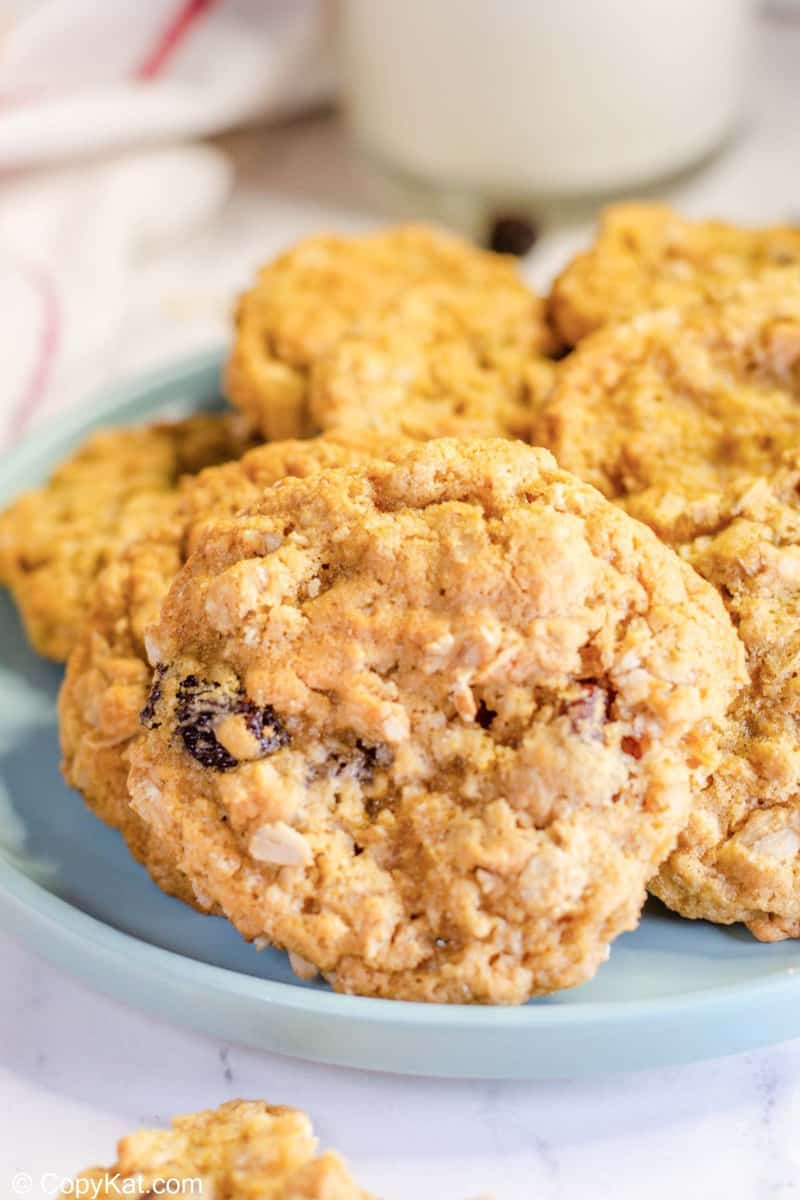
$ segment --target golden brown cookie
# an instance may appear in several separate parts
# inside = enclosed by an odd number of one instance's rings
[[[127,797],[128,748],[141,731],[140,716],[151,687],[151,671],[147,663],[146,630],[158,617],[162,598],[190,551],[206,518],[230,515],[258,499],[264,488],[287,475],[303,476],[326,467],[354,462],[396,444],[370,435],[335,434],[313,440],[265,444],[250,451],[241,460],[210,468],[183,481],[164,501],[163,521],[122,550],[97,579],[88,617],[70,657],[58,705],[64,774],[68,782],[81,792],[95,815],[121,831],[129,848],[162,889],[200,907],[212,907],[202,889],[193,887],[176,867],[174,857],[130,808]]]
[[[319,1153],[309,1117],[294,1108],[271,1106],[263,1102],[238,1100],[225,1103],[216,1109],[175,1118],[169,1130],[141,1130],[122,1139],[117,1146],[118,1159],[112,1166],[89,1168],[62,1192],[63,1196],[87,1195],[103,1200],[122,1195],[147,1200],[158,1195],[201,1195],[209,1200],[371,1200],[354,1181],[342,1159],[334,1152]]]
[[[670,487],[682,493],[717,488],[741,474],[769,472],[777,466],[785,450],[800,442],[800,272],[787,268],[740,287],[725,300],[647,314],[588,336],[560,366],[556,385],[535,432],[535,439],[553,451],[560,464],[616,500],[653,488]]]
[[[457,329],[468,342],[463,354],[474,376],[474,365],[483,365],[488,373],[501,363],[508,369],[512,355],[537,359],[552,350],[554,341],[544,319],[543,302],[523,285],[512,258],[483,251],[450,235],[420,226],[405,226],[359,237],[323,236],[308,238],[262,269],[253,288],[242,297],[237,308],[234,342],[226,374],[226,387],[232,401],[252,417],[268,438],[304,437],[319,427],[350,426],[359,402],[347,398],[348,414],[338,419],[343,399],[320,399],[309,409],[309,376],[314,363],[337,347],[341,339],[403,299],[410,290],[420,286],[446,289],[457,315],[443,331],[449,339]],[[416,364],[421,353],[409,340],[408,318],[415,315],[404,308],[398,351]],[[419,333],[429,341],[438,331],[426,314]],[[525,387],[520,367],[514,371],[512,387],[515,395]],[[340,389],[351,368],[341,363],[335,369]],[[358,424],[383,428],[362,411]],[[395,366],[394,383],[398,384],[403,367]],[[512,322],[512,331],[503,330],[504,316]],[[360,352],[352,345],[347,352],[355,360]]]
[[[510,440],[442,440],[383,461],[278,483],[236,518],[208,523],[164,602],[149,648],[157,667],[147,713],[149,732],[131,747],[130,802],[187,873],[246,935],[286,948],[300,975],[320,970],[338,991],[428,1001],[513,1003],[586,980],[606,957],[611,939],[637,923],[647,881],[686,822],[691,780],[702,781],[715,762],[716,730],[743,675],[742,651],[717,594],[648,531],[556,465],[550,454]]]
[[[179,477],[225,459],[236,458],[253,442],[241,414],[205,414],[174,422],[160,422],[149,426],[103,431],[93,435],[39,488],[23,495],[0,515],[0,581],[11,589],[34,648],[46,657],[65,660],[78,635],[94,579],[117,551],[167,515]]]
[[[725,490],[687,499],[673,492],[651,493],[632,502],[633,511],[656,528],[696,570],[718,588],[746,648],[751,681],[732,707],[722,746],[722,759],[707,788],[699,793],[677,847],[651,884],[651,890],[681,915],[724,923],[744,921],[758,938],[769,941],[800,936],[800,562],[800,456],[795,452],[783,467],[768,478],[741,479]]]
[[[676,307],[724,295],[741,281],[754,280],[765,271],[789,264],[800,266],[800,229],[787,227],[746,229],[716,221],[690,221],[662,204],[628,203],[610,207],[603,215],[597,240],[589,250],[577,256],[556,279],[548,302],[553,325],[568,346],[575,344],[594,330],[654,309]]]
[[[368,428],[387,433],[401,433],[420,440],[443,436],[509,436],[530,440],[533,425],[554,381],[555,363],[544,357],[548,336],[540,320],[540,302],[511,276],[504,286],[499,280],[486,295],[485,289],[440,283],[412,287],[379,312],[365,316],[311,371],[310,409],[313,421],[319,428]]]

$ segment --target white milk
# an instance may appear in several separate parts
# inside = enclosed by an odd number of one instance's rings
[[[340,37],[348,111],[357,141],[376,161],[440,185],[465,187],[487,195],[596,192],[637,185],[690,164],[718,146],[736,121],[744,88],[753,29],[752,0],[340,0]]]

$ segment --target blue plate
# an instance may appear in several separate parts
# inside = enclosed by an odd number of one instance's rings
[[[119,836],[96,821],[59,778],[55,703],[62,671],[31,654],[8,596],[0,595],[0,921],[35,951],[97,989],[170,1021],[218,1037],[311,1060],[413,1074],[482,1077],[572,1076],[618,1069],[635,1069],[731,1053],[800,1034],[800,943],[759,944],[740,927],[722,928],[679,920],[651,903],[638,930],[619,939],[596,979],[577,989],[515,1009],[425,1005],[335,995],[325,985],[298,982],[281,952],[254,950],[224,920],[199,915],[159,892],[126,852]],[[37,434],[4,460],[0,470],[0,503],[41,480],[91,429],[219,406],[219,355],[209,353],[116,390],[84,414]]]

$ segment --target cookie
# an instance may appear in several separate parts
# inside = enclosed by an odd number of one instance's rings
[[[559,468],[549,454],[509,440],[434,440],[387,461],[279,482],[243,515],[207,524],[167,597],[149,643],[155,670],[144,735],[131,746],[130,802],[186,871],[246,937],[284,947],[301,976],[320,971],[340,991],[410,1000],[513,1003],[586,980],[606,957],[611,939],[637,923],[647,880],[672,847],[687,815],[691,782],[700,783],[715,761],[716,730],[742,677],[742,651],[717,593],[646,529]]]
[[[444,436],[507,436],[530,440],[532,427],[553,383],[556,363],[544,357],[547,336],[539,318],[539,301],[511,277],[506,284],[494,283],[487,299],[484,289],[437,283],[410,288],[381,311],[366,316],[311,370],[310,409],[313,423],[321,429],[363,427],[389,434],[398,432],[420,440]]]
[[[89,1195],[104,1200],[123,1194],[143,1200],[158,1195],[200,1195],[221,1200],[370,1200],[369,1195],[355,1183],[342,1159],[334,1152],[319,1153],[311,1122],[305,1114],[293,1108],[272,1106],[263,1102],[235,1100],[212,1110],[174,1118],[170,1129],[141,1130],[122,1139],[117,1146],[118,1160],[110,1167],[94,1167],[82,1173],[62,1192],[63,1196]]]
[[[144,647],[144,629],[158,617],[161,600],[183,560],[181,531],[176,512],[179,497],[170,497],[171,511],[162,513],[165,523],[130,544],[102,571],[95,584],[89,612],[68,659],[66,672],[59,696],[59,730],[62,752],[62,772],[68,784],[80,792],[94,815],[121,832],[131,854],[148,869],[159,888],[201,909],[192,886],[175,865],[170,853],[130,809],[127,800],[127,748],[139,730],[139,717],[151,685]]]
[[[758,278],[765,271],[785,265],[800,266],[800,229],[787,227],[746,229],[716,221],[690,221],[662,204],[629,203],[610,207],[603,215],[597,240],[588,251],[577,256],[556,280],[549,298],[549,311],[554,326],[567,345],[573,345],[596,329],[654,309],[685,306],[706,299],[720,298],[740,282]]]
[[[744,922],[758,938],[769,941],[800,935],[800,688],[796,666],[800,660],[800,456],[796,453],[770,477],[742,479],[723,491],[686,499],[673,492],[639,498],[632,504],[637,516],[650,522],[700,574],[719,589],[746,649],[751,682],[733,704],[722,743],[722,758],[707,788],[699,793],[677,847],[651,884],[651,891],[682,915],[721,923]]]
[[[343,434],[299,442],[270,443],[255,448],[238,461],[222,464],[183,480],[164,502],[161,522],[121,551],[96,580],[90,611],[70,657],[59,701],[59,723],[66,782],[80,791],[95,815],[121,831],[129,848],[163,890],[201,908],[214,908],[202,891],[195,888],[177,868],[172,854],[129,807],[127,791],[128,748],[141,731],[140,716],[150,692],[151,672],[147,662],[146,630],[158,617],[162,598],[190,551],[204,521],[210,516],[229,515],[258,499],[264,487],[287,475],[306,475],[317,470],[356,461],[395,445],[367,434],[347,436]]]
[[[150,426],[102,431],[91,436],[50,478],[44,486],[23,495],[0,515],[0,581],[11,589],[32,645],[41,655],[63,661],[76,641],[94,578],[119,549],[167,515],[179,476],[237,456],[253,442],[246,424],[239,414],[205,414],[174,422],[160,422]]]
[[[561,465],[596,486],[611,499],[630,497],[651,488],[671,488],[684,494],[720,488],[741,474],[770,472],[800,437],[800,272],[786,269],[741,287],[724,301],[710,301],[692,308],[661,310],[590,335],[560,365],[556,385],[533,437],[553,451]]]
[[[483,251],[452,236],[425,227],[407,226],[357,237],[323,236],[308,238],[262,269],[253,288],[243,295],[236,310],[234,341],[226,372],[227,395],[272,439],[303,437],[317,429],[316,408],[332,408],[320,400],[312,412],[309,401],[311,367],[335,348],[342,338],[417,286],[445,285],[461,307],[459,319],[476,348],[483,343],[489,355],[503,356],[509,339],[497,321],[479,311],[510,311],[522,347],[548,352],[554,341],[544,319],[543,302],[524,286],[511,258]],[[496,349],[486,339],[500,335]],[[324,427],[342,423],[331,418]],[[423,333],[431,333],[427,321]]]

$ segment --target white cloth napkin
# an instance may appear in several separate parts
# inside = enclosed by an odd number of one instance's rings
[[[93,393],[107,378],[110,351],[123,336],[129,282],[142,255],[150,256],[209,221],[225,204],[231,185],[231,171],[225,155],[213,148],[200,145],[117,156],[113,161],[22,179],[0,186],[0,397],[0,444],[14,440],[33,426]]]
[[[189,141],[258,118],[286,115],[331,94],[332,78],[319,0],[115,0],[111,5],[89,0],[0,0],[0,445],[7,444],[53,413],[87,396],[107,377],[110,350],[123,338],[127,287],[143,256],[152,257],[219,215],[234,182],[227,158],[219,149]]]
[[[320,0],[112,0],[30,0],[14,3],[0,0],[0,168],[28,167],[57,159],[70,159],[147,141],[208,135],[263,116],[284,115],[331,95],[333,78]]]

